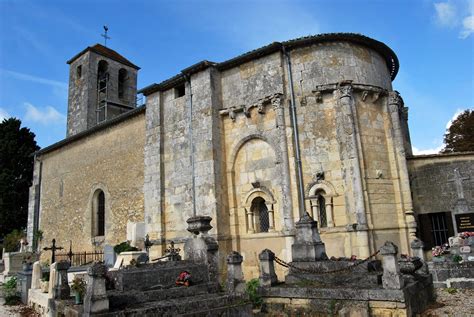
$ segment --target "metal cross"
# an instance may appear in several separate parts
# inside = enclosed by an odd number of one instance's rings
[[[149,253],[150,246],[151,247],[154,243],[149,239],[149,235],[147,234],[146,234],[144,244],[146,252]]]
[[[175,243],[172,241],[170,242],[170,247],[166,249],[165,250],[165,254],[166,252],[168,256],[171,261],[177,261],[181,260],[181,255],[180,257],[179,252],[182,250],[179,248],[174,248]]]
[[[42,249],[45,251],[51,250],[52,252],[51,260],[51,264],[55,263],[55,256],[56,250],[60,250],[64,249],[61,247],[57,247],[56,244],[56,240],[54,239],[52,239],[52,246],[50,247],[46,247]]]
[[[108,26],[105,25],[103,26],[104,30],[104,34],[101,34],[102,37],[104,37],[104,46],[107,46],[107,39],[111,39],[112,38],[107,35],[108,30]]]

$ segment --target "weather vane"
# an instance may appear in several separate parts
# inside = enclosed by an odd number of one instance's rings
[[[102,37],[104,37],[104,46],[107,46],[107,39],[111,39],[107,34],[108,30],[108,26],[104,25],[103,27],[104,29],[104,34],[101,34]]]

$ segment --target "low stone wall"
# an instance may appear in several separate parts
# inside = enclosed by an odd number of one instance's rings
[[[401,290],[377,288],[364,289],[350,288],[326,288],[300,287],[296,285],[292,287],[285,286],[266,288],[261,288],[260,293],[263,298],[268,316],[281,316],[285,314],[289,316],[303,315],[322,316],[337,314],[341,316],[412,316],[422,312],[434,298],[431,276],[419,276],[417,280],[409,284]]]
[[[434,287],[439,288],[453,287],[454,288],[474,288],[474,262],[470,261],[468,262],[459,263],[449,262],[428,262],[429,271],[432,273],[433,279]]]

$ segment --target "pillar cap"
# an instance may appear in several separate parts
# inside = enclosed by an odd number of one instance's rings
[[[381,247],[380,251],[382,255],[396,255],[398,252],[398,248],[393,242],[387,241],[386,241],[384,245]]]

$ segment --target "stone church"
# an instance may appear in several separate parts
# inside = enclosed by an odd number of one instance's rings
[[[434,245],[456,232],[454,215],[458,204],[465,214],[473,211],[474,183],[473,153],[413,157],[407,121],[408,113],[400,94],[391,88],[400,63],[394,52],[382,42],[357,34],[339,33],[319,35],[271,44],[220,63],[202,61],[183,70],[176,76],[137,91],[137,75],[140,68],[115,51],[99,44],[88,47],[70,59],[69,90],[66,139],[36,152],[34,178],[30,193],[28,236],[31,242],[37,229],[43,231],[43,244],[55,238],[58,245],[68,247],[70,239],[74,250],[91,250],[125,241],[129,224],[142,224],[153,243],[151,258],[161,255],[168,242],[183,243],[188,236],[186,220],[194,215],[212,216],[213,229],[209,232],[218,240],[221,261],[233,249],[244,255],[244,270],[249,277],[258,275],[258,253],[268,247],[284,260],[289,260],[295,233],[295,224],[306,211],[316,220],[328,255],[364,258],[376,251],[387,240],[394,241],[404,254],[410,252],[409,244],[417,234]],[[143,105],[136,102],[137,92],[147,97]]]

